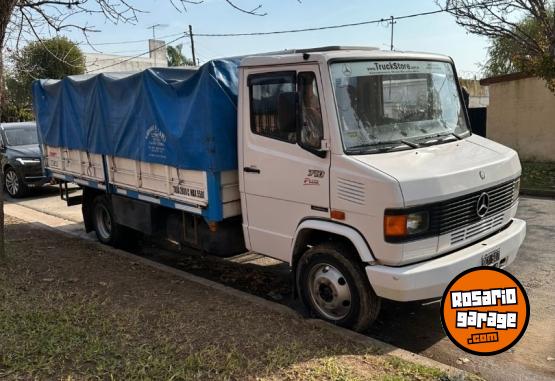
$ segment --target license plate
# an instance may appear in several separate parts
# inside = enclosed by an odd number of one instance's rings
[[[482,266],[490,266],[494,265],[499,261],[500,257],[500,249],[496,249],[494,250],[489,252],[483,255],[482,258],[481,263],[482,261]]]

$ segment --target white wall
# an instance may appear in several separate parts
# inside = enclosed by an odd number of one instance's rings
[[[90,53],[85,53],[85,67],[87,73],[116,72],[141,71],[153,67],[167,67],[166,52],[166,47],[164,41],[156,40],[149,40],[149,48],[150,52],[148,57],[144,57],[133,58],[129,56],[125,56],[112,54]]]

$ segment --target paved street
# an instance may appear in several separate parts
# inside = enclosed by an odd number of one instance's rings
[[[555,379],[555,361],[547,359],[555,357],[555,304],[553,298],[555,271],[555,200],[522,197],[518,215],[528,222],[527,237],[516,261],[508,268],[522,283],[528,293],[531,305],[531,317],[527,332],[520,342],[510,351],[493,357],[472,356],[458,349],[444,336],[439,317],[439,303],[422,306],[415,304],[386,303],[378,321],[368,335],[408,350],[425,355],[438,361],[474,372],[490,380],[529,379]],[[221,279],[214,272],[226,273],[228,268],[249,266],[249,271],[237,272],[248,278],[239,279],[242,275],[236,275],[232,285],[256,282],[267,288],[263,292],[252,291],[299,309],[298,303],[292,301],[287,290],[287,275],[275,261],[260,260],[256,255],[240,256],[231,260],[205,259],[203,264],[186,262],[182,256],[160,249],[148,248],[149,254],[185,270],[203,274],[202,267],[212,267],[205,272],[207,277]],[[79,223],[81,219],[80,205],[68,208],[59,198],[56,187],[48,187],[37,191],[29,198],[21,200],[8,200],[23,206]],[[252,278],[252,267],[258,269],[259,277]],[[268,284],[275,288],[274,292],[268,289]]]

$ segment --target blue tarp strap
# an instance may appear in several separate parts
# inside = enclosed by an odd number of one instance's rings
[[[208,198],[208,206],[203,212],[203,216],[207,222],[215,222],[222,221],[223,219],[222,197],[221,192],[221,172],[206,171],[207,178]]]

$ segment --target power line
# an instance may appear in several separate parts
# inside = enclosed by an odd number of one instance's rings
[[[450,12],[462,9],[469,9],[501,5],[510,4],[510,1],[504,0],[492,0],[461,7],[455,7],[435,10],[435,11],[422,12],[395,17],[383,18],[359,22],[325,26],[274,31],[264,32],[232,33],[190,33],[184,32],[177,34],[164,36],[160,38],[179,35],[179,37],[156,48],[134,56],[125,59],[119,62],[89,71],[89,73],[103,70],[133,60],[151,52],[165,47],[183,38],[187,37],[192,38],[193,36],[202,37],[228,37],[257,36],[283,34],[327,30],[374,24],[406,19],[437,14],[446,12]],[[111,44],[134,43],[130,41],[125,42],[114,42],[102,43],[106,45]],[[139,42],[144,42],[144,39]]]
[[[383,18],[366,21],[326,26],[295,29],[275,31],[263,32],[233,33],[194,33],[194,36],[207,37],[223,37],[246,36],[252,36],[276,34],[296,33],[331,29],[335,29],[379,23],[390,23],[391,17]],[[466,7],[457,7],[441,9],[433,11],[423,12],[396,17],[392,16],[394,20],[399,20],[430,15],[463,9],[469,9],[495,5],[500,5],[511,2],[507,0],[491,0],[480,3],[474,5],[470,5]],[[141,40],[135,40],[108,42],[90,43],[90,45],[97,46],[143,43],[149,40],[143,39]],[[165,35],[158,37],[161,39],[180,36],[184,33],[182,32]],[[86,45],[87,43],[82,42],[78,44]]]
[[[181,33],[181,36],[171,41],[165,43],[153,49],[134,56],[128,57],[122,60],[112,64],[102,67],[88,71],[87,73],[91,73],[104,70],[121,64],[127,62],[128,62],[141,57],[142,56],[158,50],[164,48],[173,43],[183,38],[188,36],[189,35],[185,33]]]
[[[359,22],[325,26],[295,29],[261,32],[229,33],[195,33],[194,36],[205,37],[229,37],[252,36],[257,36],[283,34],[296,33],[325,30],[336,29],[380,23],[390,22],[391,19],[400,20],[430,15],[447,12],[455,11],[461,9],[470,9],[496,5],[510,4],[510,1],[504,0],[491,0],[480,3],[463,7],[456,7],[441,9],[433,11],[423,12],[412,14],[395,17],[393,16],[387,18],[383,18]]]
[[[98,46],[113,45],[119,45],[128,44],[143,43],[148,41],[148,39],[144,39],[140,40],[134,40],[124,41],[110,42],[90,43],[86,43],[82,42],[79,44],[86,45]],[[169,38],[182,35],[184,33],[182,32],[178,33],[177,33],[160,36],[158,38],[160,39]]]

